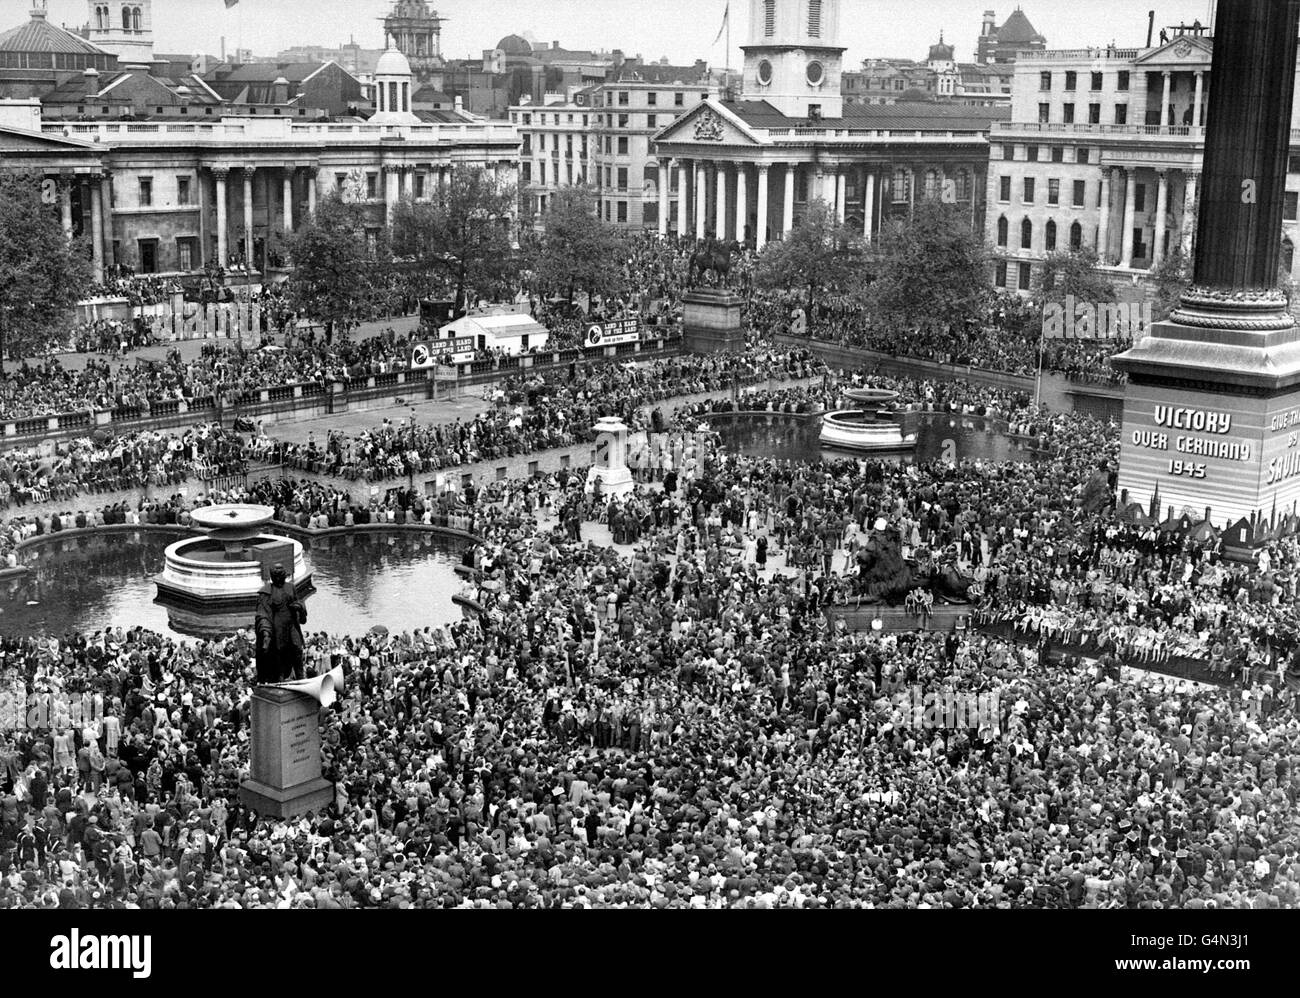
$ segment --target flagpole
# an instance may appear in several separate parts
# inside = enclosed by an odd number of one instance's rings
[[[730,40],[729,0],[728,1],[724,15],[726,26],[726,52],[724,58],[724,91],[729,91],[729,63],[731,47]]]

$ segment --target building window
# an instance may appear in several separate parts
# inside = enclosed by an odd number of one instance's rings
[[[657,91],[650,91],[646,93],[647,101],[647,106],[653,107],[657,106]]]
[[[1073,183],[1073,206],[1081,208],[1085,206],[1086,192],[1086,181],[1082,180],[1075,180]]]
[[[1001,176],[999,179],[999,201],[1002,203],[1009,203],[1011,199],[1011,192],[1012,178],[1009,176]]]
[[[897,203],[909,201],[911,196],[911,176],[909,171],[902,168],[897,168],[893,175],[892,189],[893,201]]]
[[[1103,74],[1100,72],[1091,72],[1091,84],[1090,88],[1092,92],[1100,92],[1103,88]]]
[[[625,91],[620,91],[618,94],[618,106],[629,106],[629,93]]]
[[[624,156],[628,155],[628,139],[625,137],[619,137],[617,141],[617,155]]]
[[[612,221],[612,203],[607,201],[605,204],[605,218],[606,222]]]
[[[366,196],[368,200],[373,200],[377,199],[378,183],[378,176],[374,173],[368,173],[366,177]]]
[[[626,223],[628,220],[628,203],[625,201],[618,201],[617,206],[616,221],[620,223]]]
[[[532,163],[524,160],[521,164],[521,179],[524,184],[531,184],[532,180]]]
[[[1026,150],[1027,156],[1027,160],[1031,162],[1037,162],[1039,158],[1039,147],[1035,146],[1028,146]]]
[[[1130,71],[1118,71],[1117,88],[1118,91],[1127,92],[1130,88]]]
[[[1031,289],[1031,283],[1032,269],[1030,264],[1022,262],[1019,266],[1019,279],[1018,286],[1020,290],[1027,291]]]
[[[656,114],[648,114],[647,117],[646,124],[647,128],[652,129],[656,128]]]
[[[1051,72],[1040,72],[1040,91],[1050,91],[1052,88],[1052,76]]]
[[[1003,159],[1006,161],[1013,161],[1015,156],[1015,147],[1012,145],[1006,145],[1003,149]]]
[[[808,5],[808,35],[812,38],[819,38],[821,29],[822,0],[809,0]]]
[[[999,260],[996,265],[995,283],[997,287],[1003,288],[1007,288],[1007,273],[1008,269],[1006,260]]]
[[[1294,245],[1289,237],[1284,237],[1282,249],[1282,269],[1288,275],[1292,274],[1294,262]]]
[[[619,114],[617,127],[621,129],[625,129],[629,127],[629,114]]]
[[[1077,73],[1074,71],[1067,71],[1065,74],[1064,89],[1067,91],[1074,91],[1077,87]]]
[[[1080,222],[1076,221],[1071,225],[1070,232],[1070,246],[1071,250],[1078,250],[1082,248],[1082,226]]]
[[[1064,159],[1064,151],[1063,147],[1051,147],[1051,161],[1054,163],[1061,163]]]
[[[997,246],[1004,247],[1008,246],[1009,232],[1009,223],[1005,216],[1001,216],[998,220],[997,225]]]
[[[1033,204],[1035,197],[1035,178],[1027,177],[1023,179],[1023,195],[1022,199],[1025,204]]]
[[[1284,199],[1284,219],[1290,221],[1297,221],[1297,202],[1300,197],[1300,193],[1293,191],[1286,191]]]
[[[939,191],[939,178],[937,170],[931,169],[925,173],[924,188],[924,195],[925,199],[930,200],[937,198]]]
[[[146,207],[152,206],[152,178],[146,177],[139,178],[139,206]]]
[[[183,238],[177,240],[177,251],[178,269],[181,271],[188,271],[194,269],[193,264],[193,247],[191,241],[187,238]]]
[[[1062,119],[1065,124],[1073,124],[1075,120],[1075,105],[1072,103],[1065,103],[1062,108]]]
[[[1048,197],[1047,201],[1049,205],[1055,206],[1059,204],[1059,191],[1060,183],[1059,179],[1048,179]]]
[[[678,107],[684,107],[684,93],[680,92],[674,92],[674,105]]]
[[[183,206],[187,206],[191,203],[190,198],[191,190],[189,177],[177,177],[177,189],[178,193],[177,200],[179,205]]]
[[[958,201],[963,201],[969,199],[970,195],[970,175],[967,170],[963,169],[957,172],[955,179],[955,196]]]
[[[1085,147],[1081,147],[1077,149],[1076,156],[1076,162],[1080,164],[1087,164],[1089,161],[1089,150]]]
[[[1046,223],[1045,230],[1045,248],[1046,252],[1054,252],[1056,248],[1056,242],[1057,228],[1054,220],[1050,220]]]
[[[764,0],[764,33],[765,37],[773,37],[775,32],[775,0]]]
[[[1117,104],[1115,107],[1115,118],[1114,123],[1117,125],[1126,125],[1128,117],[1128,104]]]
[[[423,199],[425,196],[425,174],[418,172],[414,175],[413,185],[414,187],[414,195],[416,199]]]
[[[616,174],[617,180],[617,189],[620,191],[627,191],[628,172],[626,168],[619,167]]]
[[[1050,103],[1040,103],[1038,106],[1038,122],[1041,124],[1047,124],[1050,120]]]
[[[1021,230],[1021,249],[1032,249],[1033,237],[1033,224],[1030,219],[1026,218],[1022,221]]]
[[[1141,183],[1135,184],[1135,212],[1145,212],[1145,197],[1146,185]]]

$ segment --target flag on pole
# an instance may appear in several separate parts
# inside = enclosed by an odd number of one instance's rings
[[[729,0],[728,1],[724,13],[722,24],[713,44],[716,45],[722,38],[729,24]],[[228,5],[231,0],[227,0]]]

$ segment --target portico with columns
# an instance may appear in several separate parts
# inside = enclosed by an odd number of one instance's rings
[[[913,212],[918,198],[930,197],[954,202],[969,210],[973,228],[982,228],[990,124],[1006,116],[1005,110],[946,104],[846,105],[840,94],[844,47],[839,44],[840,0],[750,0],[749,29],[740,96],[733,100],[705,99],[659,132],[651,142],[661,176],[676,169],[680,178],[677,217],[669,218],[665,185],[660,184],[659,234],[735,240],[759,248],[791,231],[811,203],[822,199],[841,221],[870,241],[890,217]]]

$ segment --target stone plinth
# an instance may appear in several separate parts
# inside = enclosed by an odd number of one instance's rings
[[[240,797],[244,805],[264,816],[284,818],[320,811],[334,799],[333,785],[321,776],[321,745],[319,727],[319,702],[310,696],[274,687],[260,686],[253,691],[251,709],[250,778],[241,784]]]
[[[742,298],[727,288],[703,288],[689,291],[683,296],[683,333],[685,349],[694,353],[739,352],[744,349],[745,337],[741,319]]]
[[[614,496],[621,497],[633,491],[634,485],[631,472],[626,463],[629,429],[625,423],[615,417],[606,417],[597,421],[593,428],[596,433],[596,457],[588,476],[586,487],[588,492],[594,491],[596,482],[600,482],[600,494],[605,497]]]

